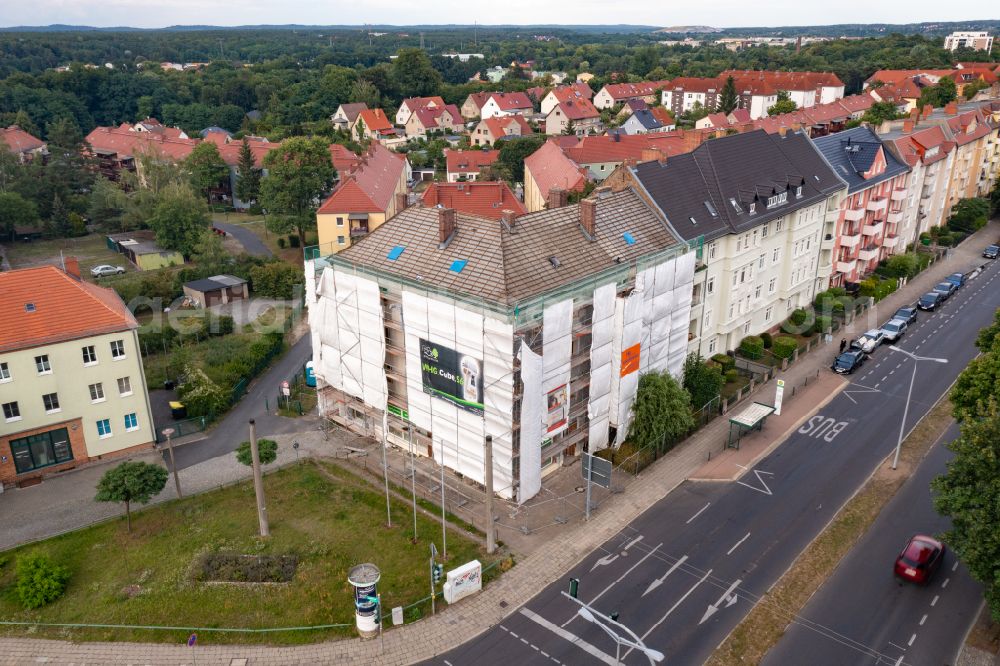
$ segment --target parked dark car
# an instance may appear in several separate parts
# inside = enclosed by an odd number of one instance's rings
[[[952,282],[945,281],[940,283],[939,283],[933,287],[933,291],[938,292],[942,294],[942,301],[947,300],[959,288]]]
[[[984,251],[982,256],[989,259],[996,259],[1000,254],[1000,246],[996,245],[989,245]]]
[[[839,374],[851,374],[865,362],[867,356],[861,349],[852,349],[844,352],[837,356],[831,368],[835,372]]]
[[[906,544],[896,560],[894,567],[894,574],[899,580],[923,584],[928,583],[944,560],[946,548],[943,543],[931,537],[919,534],[912,537]]]
[[[961,287],[965,285],[966,280],[966,276],[962,273],[953,273],[945,278],[945,281],[950,282],[956,286],[956,289]]]
[[[927,311],[934,311],[939,304],[943,301],[942,295],[940,292],[932,291],[934,292],[929,292],[920,297],[917,303],[917,308]]]
[[[906,321],[908,325],[913,325],[917,320],[917,308],[912,306],[899,308],[893,316],[892,319],[902,319]]]

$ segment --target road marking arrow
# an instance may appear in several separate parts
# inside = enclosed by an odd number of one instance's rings
[[[663,576],[651,582],[647,589],[642,596],[646,596],[650,592],[660,586],[664,581],[668,577],[689,558],[685,555],[680,558]]]
[[[619,553],[614,553],[616,554],[606,556],[601,558],[595,562],[590,571],[593,572],[597,567],[601,566],[605,566],[611,563],[619,557]]]
[[[699,624],[702,624],[715,614],[722,606],[724,601],[726,608],[730,607],[738,601],[738,595],[733,592],[740,584],[741,580],[737,579],[720,597],[716,602],[708,607]]]

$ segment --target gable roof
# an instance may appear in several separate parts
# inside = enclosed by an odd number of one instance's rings
[[[622,162],[627,159],[641,160],[645,151],[657,151],[666,156],[677,155],[687,151],[684,139],[677,134],[671,133],[628,135],[621,132],[613,135],[581,137],[575,145],[563,148],[566,155],[577,164],[589,164],[613,162]]]
[[[483,106],[494,93],[486,91],[472,93],[468,96],[467,101],[471,101],[473,103],[477,110],[481,110]]]
[[[632,83],[609,84],[605,85],[603,90],[614,100],[623,100],[635,97],[644,97],[652,95],[667,85],[667,81],[648,81],[644,82]]]
[[[452,208],[462,213],[500,220],[504,210],[511,210],[520,215],[527,212],[522,202],[518,200],[504,181],[476,181],[463,183],[432,183],[423,194],[422,202],[425,207],[435,207]]]
[[[915,131],[911,134],[896,136],[885,137],[885,139],[893,144],[901,158],[912,167],[920,162],[926,166],[947,158],[952,149],[957,145],[946,136],[943,127],[935,125]],[[933,155],[927,155],[932,148],[939,148]]]
[[[573,99],[579,99],[592,100],[594,93],[590,86],[583,82],[576,82],[571,84],[555,87],[551,92],[557,100],[562,101]]]
[[[317,210],[317,214],[334,213],[368,213],[385,212],[388,208],[406,166],[406,157],[394,152],[377,143],[372,143],[367,153],[361,157],[361,164],[355,171],[342,178],[341,183],[333,193]]]
[[[7,145],[10,151],[16,153],[24,153],[39,149],[45,146],[44,142],[16,126],[16,124],[6,128],[0,128],[0,141]]]
[[[848,191],[852,193],[862,190],[909,171],[909,167],[897,159],[894,154],[885,149],[879,137],[868,127],[861,126],[814,139],[815,145],[840,178],[848,183]],[[866,180],[863,175],[871,166],[881,149],[886,162],[886,167],[883,173]]]
[[[509,135],[506,130],[513,124],[518,125],[520,132],[519,136],[526,136],[534,133],[524,116],[520,114],[510,114],[502,116],[492,116],[482,121],[487,126],[493,139],[496,140]]]
[[[591,101],[581,98],[577,99],[568,99],[564,101],[560,101],[549,114],[550,115],[557,109],[561,109],[563,114],[570,120],[582,120],[600,117],[600,113]]]
[[[586,181],[585,170],[567,156],[555,141],[549,139],[543,146],[526,158],[524,162],[526,171],[530,171],[530,174],[543,197],[547,197],[549,192],[553,188],[562,188],[568,192],[582,190]]]
[[[185,159],[197,144],[198,140],[169,138],[158,132],[136,132],[125,128],[127,124],[116,128],[106,127],[97,127],[88,134],[85,140],[95,154],[116,154],[121,157],[128,158],[147,150],[158,157],[179,161]]]
[[[666,162],[653,161],[640,163],[631,171],[666,217],[672,229],[684,239],[694,240],[702,236],[708,240],[754,227],[798,209],[820,202],[831,193],[844,188],[844,183],[816,149],[804,133],[795,132],[780,136],[759,130],[718,138],[701,144],[694,151],[669,158]],[[766,204],[769,196],[795,190],[800,185],[804,190],[800,199],[789,193],[787,203],[768,208]],[[748,210],[751,202],[757,206],[754,215]]]
[[[368,109],[367,104],[363,102],[358,102],[354,103],[346,103],[342,104],[338,107],[338,111],[343,110],[345,116],[346,116],[349,123],[353,123],[361,111]]]
[[[331,160],[341,179],[343,178],[361,164],[362,158],[341,144],[330,144],[329,148],[331,156]]]
[[[446,160],[446,172],[451,173],[457,173],[461,174],[473,172],[477,173],[481,171],[484,166],[492,165],[499,156],[499,150],[454,150],[445,148],[444,153]]]
[[[73,278],[54,265],[14,270],[0,273],[0,291],[4,296],[0,300],[0,352],[29,348],[96,335],[139,328],[136,320],[114,290],[101,287]],[[33,311],[29,312],[25,308],[28,303],[33,304]]]
[[[259,168],[263,166],[263,161],[267,154],[281,146],[281,142],[270,142],[266,140],[261,140],[254,137],[246,137],[248,145],[254,160],[254,165]],[[221,145],[217,144],[220,155],[225,163],[229,166],[238,166],[242,147],[242,140],[233,140]]]
[[[500,92],[491,94],[490,99],[493,99],[500,110],[505,111],[511,111],[521,109],[533,110],[533,105],[528,95],[522,92]]]
[[[720,73],[718,79],[724,83],[729,76],[733,77],[738,90],[742,88],[769,92],[780,90],[792,91],[811,90],[821,87],[844,87],[843,83],[836,74],[829,72],[794,71],[748,70],[727,70]]]
[[[442,97],[438,96],[430,96],[428,97],[415,97],[402,100],[401,106],[404,106],[412,112],[422,108],[433,107],[442,107],[446,105]]]
[[[438,107],[424,107],[416,109],[413,113],[417,118],[422,126],[427,129],[437,128],[439,124],[439,120],[446,112],[450,115],[453,123],[457,120],[461,125],[462,117],[458,109],[455,105],[446,105]]]
[[[359,112],[356,122],[359,121],[363,122],[366,129],[371,132],[386,132],[391,131],[395,128],[383,110],[379,109],[364,109]]]

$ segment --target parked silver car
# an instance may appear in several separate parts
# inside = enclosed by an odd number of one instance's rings
[[[908,328],[907,320],[901,319],[893,319],[882,326],[881,331],[886,341],[891,342],[895,342],[901,338]]]

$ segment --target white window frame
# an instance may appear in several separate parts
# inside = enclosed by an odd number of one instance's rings
[[[12,376],[9,369],[8,363],[5,361],[0,363],[0,383],[12,382]]]
[[[106,401],[106,396],[103,389],[103,382],[96,382],[96,383],[88,385],[88,389],[92,403],[98,403]]]
[[[130,377],[128,376],[117,378],[117,384],[119,392],[120,397],[125,397],[133,395],[133,391],[131,386]],[[122,385],[123,379],[127,387],[127,391],[122,391]]]
[[[83,365],[86,367],[97,365],[99,360],[96,353],[96,349],[94,345],[88,345],[81,348],[83,359]],[[87,360],[89,356],[92,360]]]
[[[137,414],[135,412],[124,415],[125,427],[125,432],[132,432],[136,431],[140,429],[137,418]],[[129,428],[128,423],[129,417],[133,417],[132,418],[134,424]]]
[[[773,305],[766,307],[764,315],[765,322],[771,322],[773,315]]]
[[[706,286],[706,294],[714,294],[715,282],[715,276],[712,276],[707,279]]]
[[[52,374],[51,364],[47,354],[45,354],[34,357],[37,373],[40,375]]]
[[[780,259],[780,247],[776,247],[773,251],[772,256],[772,263],[778,263]]]
[[[123,340],[115,340],[110,342],[111,353],[113,361],[119,361],[127,358]]]
[[[776,282],[777,278],[773,276],[769,282],[768,291],[768,293],[771,294],[775,293],[776,289]]]
[[[713,355],[716,351],[716,339],[713,338],[713,339],[708,342],[708,353]]]
[[[42,395],[43,407],[46,414],[51,414],[60,412],[61,410],[57,391],[52,393]],[[50,406],[49,401],[50,396],[55,406]]]
[[[744,335],[748,335],[750,332],[751,321],[747,320],[744,324],[743,329]]]
[[[11,413],[16,411],[15,415],[8,417],[5,411],[4,416],[6,423],[19,421],[23,418],[20,412],[18,401],[14,400],[0,405],[0,410],[3,410],[10,405],[14,406],[10,409]]]
[[[714,242],[709,243],[708,250],[708,257],[710,260],[716,258],[717,246],[717,242],[713,241]]]
[[[113,436],[113,431],[109,417],[104,419],[98,419],[96,422],[97,431],[100,439],[104,439],[109,438]],[[107,424],[107,431],[102,434],[101,432],[102,428],[100,424],[105,423]]]

